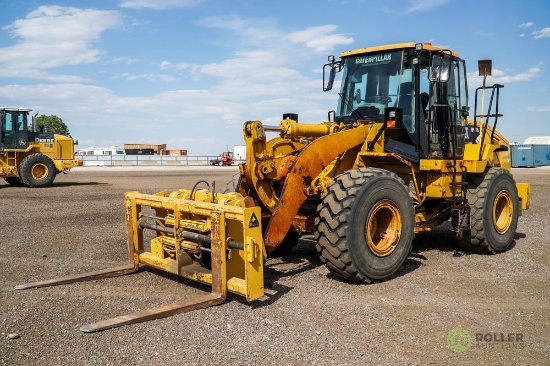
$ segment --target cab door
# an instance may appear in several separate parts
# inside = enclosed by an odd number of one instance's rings
[[[10,111],[2,111],[2,121],[1,132],[1,137],[3,148],[8,149],[12,149],[16,148],[17,144],[17,133],[15,129],[15,123],[17,119],[16,112]]]
[[[16,132],[16,148],[21,149],[27,149],[29,142],[29,133],[27,129],[27,112],[18,111],[16,117],[18,122],[15,124]]]

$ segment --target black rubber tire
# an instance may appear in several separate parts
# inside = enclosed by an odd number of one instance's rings
[[[316,248],[327,268],[336,275],[346,280],[354,282],[377,282],[393,277],[401,267],[411,251],[414,234],[414,218],[415,212],[408,188],[397,175],[386,170],[373,168],[361,168],[354,170],[350,170],[335,178],[322,198],[322,203],[318,206],[315,224],[317,229],[315,234],[317,242]],[[391,240],[385,241],[386,234]],[[375,244],[380,242],[380,248]]]
[[[5,177],[4,179],[9,185],[19,187],[24,185],[18,177]]]
[[[467,197],[470,207],[471,229],[462,232],[460,246],[468,250],[481,253],[494,254],[506,251],[513,245],[519,214],[519,199],[515,182],[511,174],[505,169],[493,167],[488,170],[484,176],[470,178],[467,193]]]
[[[48,157],[39,153],[35,153],[24,158],[20,164],[18,170],[19,177],[22,183],[29,188],[34,188],[45,187],[51,185],[55,179],[56,175],[56,170],[53,161]]]

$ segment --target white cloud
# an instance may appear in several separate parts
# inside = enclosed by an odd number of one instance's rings
[[[282,32],[275,21],[269,18],[253,19],[242,18],[237,16],[223,16],[219,17],[211,17],[202,19],[197,22],[200,25],[209,28],[216,28],[228,30],[239,36],[237,40],[231,40],[232,44],[256,47],[260,49],[277,49],[281,52],[300,52],[304,48],[296,48],[296,45],[302,45],[309,49],[319,52],[331,52],[336,46],[349,44],[354,42],[354,39],[341,34],[334,33],[337,28],[335,25],[324,25],[288,33],[286,34]]]
[[[159,66],[160,69],[163,70],[175,69],[176,70],[183,70],[189,68],[191,65],[187,63],[183,62],[175,64],[171,62],[167,61],[162,61]]]
[[[93,9],[79,9],[70,7],[52,6],[42,6],[27,15],[25,19],[19,19],[9,25],[4,27],[17,41],[16,45],[0,48],[0,76],[44,79],[54,81],[82,80],[86,78],[49,74],[47,70],[68,66],[92,63],[98,61],[101,55],[101,51],[93,47],[93,42],[97,40],[103,32],[120,24],[121,20],[120,14],[115,11],[105,11]]]
[[[161,70],[165,70],[170,69],[174,67],[174,64],[168,61],[162,61],[159,66]]]
[[[331,52],[335,46],[353,43],[354,39],[341,34],[334,33],[337,28],[335,25],[324,25],[293,32],[286,34],[281,32],[274,19],[248,19],[235,16],[222,16],[220,17],[210,17],[199,20],[198,24],[208,28],[217,28],[231,31],[239,36],[238,43],[264,48],[277,48],[281,49],[298,44],[303,45],[317,52]]]
[[[124,73],[120,75],[113,76],[114,79],[121,78],[128,81],[143,79],[150,81],[158,81],[166,83],[170,83],[174,82],[179,79],[171,75],[163,74],[136,74]]]
[[[334,25],[322,25],[324,26],[313,27],[300,31],[293,32],[287,35],[286,37],[291,43],[304,44],[309,48],[317,52],[331,52],[335,46],[341,45],[345,45],[353,43],[354,39],[341,34],[332,33],[338,28]]]
[[[525,22],[527,23],[523,23],[519,25],[520,28],[527,29],[533,26],[535,24],[532,22]]]
[[[528,111],[533,112],[550,112],[550,105],[545,105],[547,106],[531,106],[527,108]]]
[[[547,27],[543,29],[539,31],[539,30],[532,32],[532,36],[533,35],[535,39],[546,38],[550,38],[550,27]]]
[[[131,142],[168,143],[170,148],[188,148],[190,154],[197,155],[208,151],[214,146],[242,143],[242,122],[256,118],[268,124],[278,124],[283,112],[299,112],[301,121],[315,123],[326,119],[326,110],[335,108],[337,94],[322,93],[321,88],[320,71],[325,57],[320,58],[312,50],[322,51],[338,45],[351,43],[353,39],[336,33],[336,27],[331,25],[306,29],[286,35],[275,23],[258,19],[242,19],[234,17],[231,23],[212,22],[208,26],[227,30],[234,33],[236,41],[230,54],[218,53],[219,61],[197,64],[167,59],[156,63],[157,71],[118,72],[110,78],[118,79],[116,91],[99,86],[78,84],[79,80],[67,75],[63,82],[58,74],[53,76],[59,84],[13,85],[0,86],[0,100],[11,101],[24,100],[27,106],[42,113],[59,115],[67,122],[73,135],[80,140],[82,146],[110,146]],[[161,92],[149,92],[134,88],[140,96],[128,96],[119,88],[122,79],[130,86],[145,81],[177,82],[178,90],[166,88]],[[146,60],[109,57],[107,63],[141,62]],[[192,138],[177,138],[172,131],[183,130]],[[312,62],[319,67],[306,67],[304,72],[297,68]],[[50,70],[37,70],[46,75]],[[280,57],[291,53],[295,57]],[[92,49],[91,42],[86,42],[87,47]]]
[[[250,45],[258,47],[265,47],[265,45],[273,45],[281,40],[283,35],[278,28],[275,20],[268,18],[244,18],[232,15],[209,17],[198,20],[197,24],[206,28],[210,28],[228,30],[239,37],[236,39],[231,39],[231,45],[238,47],[241,45]],[[226,34],[225,42],[229,42],[227,38],[230,34]]]
[[[534,79],[539,76],[541,70],[540,66],[543,64],[538,65],[528,69],[524,72],[513,75],[507,75],[505,72],[498,69],[492,69],[492,75],[487,77],[487,85],[496,83],[501,84],[506,84],[516,82],[526,82]],[[481,85],[483,81],[483,77],[479,76],[477,72],[473,72],[468,74],[469,85]]]
[[[138,59],[134,58],[120,57],[116,57],[109,61],[109,62],[114,64],[119,63],[124,63],[128,65],[134,64],[134,63],[138,62]]]
[[[403,14],[407,14],[409,13],[427,11],[437,7],[440,7],[452,1],[450,0],[411,0],[408,7],[403,11]]]
[[[144,9],[153,9],[162,10],[178,8],[192,7],[200,4],[204,2],[204,0],[127,0],[119,3],[119,6],[123,8]]]

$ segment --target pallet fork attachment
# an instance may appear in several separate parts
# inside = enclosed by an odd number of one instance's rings
[[[89,333],[165,317],[221,304],[226,300],[228,291],[244,296],[250,301],[263,297],[263,264],[265,253],[261,234],[261,223],[255,218],[260,217],[259,208],[251,208],[228,206],[221,204],[194,201],[166,196],[168,192],[161,192],[155,195],[146,195],[135,192],[129,192],[125,194],[126,220],[128,239],[128,264],[119,267],[14,286],[18,290],[45,287],[117,276],[137,272],[141,263],[146,265],[212,286],[211,293],[197,298],[113,318],[82,326],[79,330]],[[208,241],[211,260],[210,270],[201,266],[184,252],[182,244],[190,237],[198,236],[203,240]],[[159,236],[152,240],[150,252],[144,250],[143,235],[144,228],[153,228]],[[187,231],[185,225],[196,226],[197,217],[203,221],[203,229],[207,228],[209,232],[208,236]],[[156,225],[143,223],[147,216],[142,213],[142,206],[148,206],[155,210]],[[171,255],[162,249],[162,244],[168,242],[174,244]],[[157,216],[164,213],[166,217]]]

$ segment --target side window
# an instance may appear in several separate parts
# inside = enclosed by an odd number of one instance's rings
[[[26,123],[26,114],[24,113],[18,113],[17,118],[17,130],[20,131],[24,131],[25,129]]]
[[[6,112],[5,124],[4,129],[6,131],[13,131],[14,129],[13,127],[14,125],[13,121],[14,123],[13,114],[10,112]]]
[[[448,93],[449,103],[451,107],[454,107],[456,101],[456,107],[461,108],[467,105],[467,101],[466,82],[464,62],[456,60],[452,64],[452,68],[448,85]]]
[[[427,62],[426,65],[420,69],[420,99],[422,106],[422,108],[425,112],[429,110],[431,105],[430,100],[431,100],[430,95],[430,82],[428,77],[429,69],[429,65]]]
[[[463,62],[458,60],[454,60],[451,65],[452,68],[447,88],[448,94],[448,100],[450,107],[454,110],[455,114],[455,119],[457,122],[457,124],[463,125],[467,122],[461,116],[459,109],[467,105],[466,83],[466,79],[464,76],[464,71],[465,71]]]

